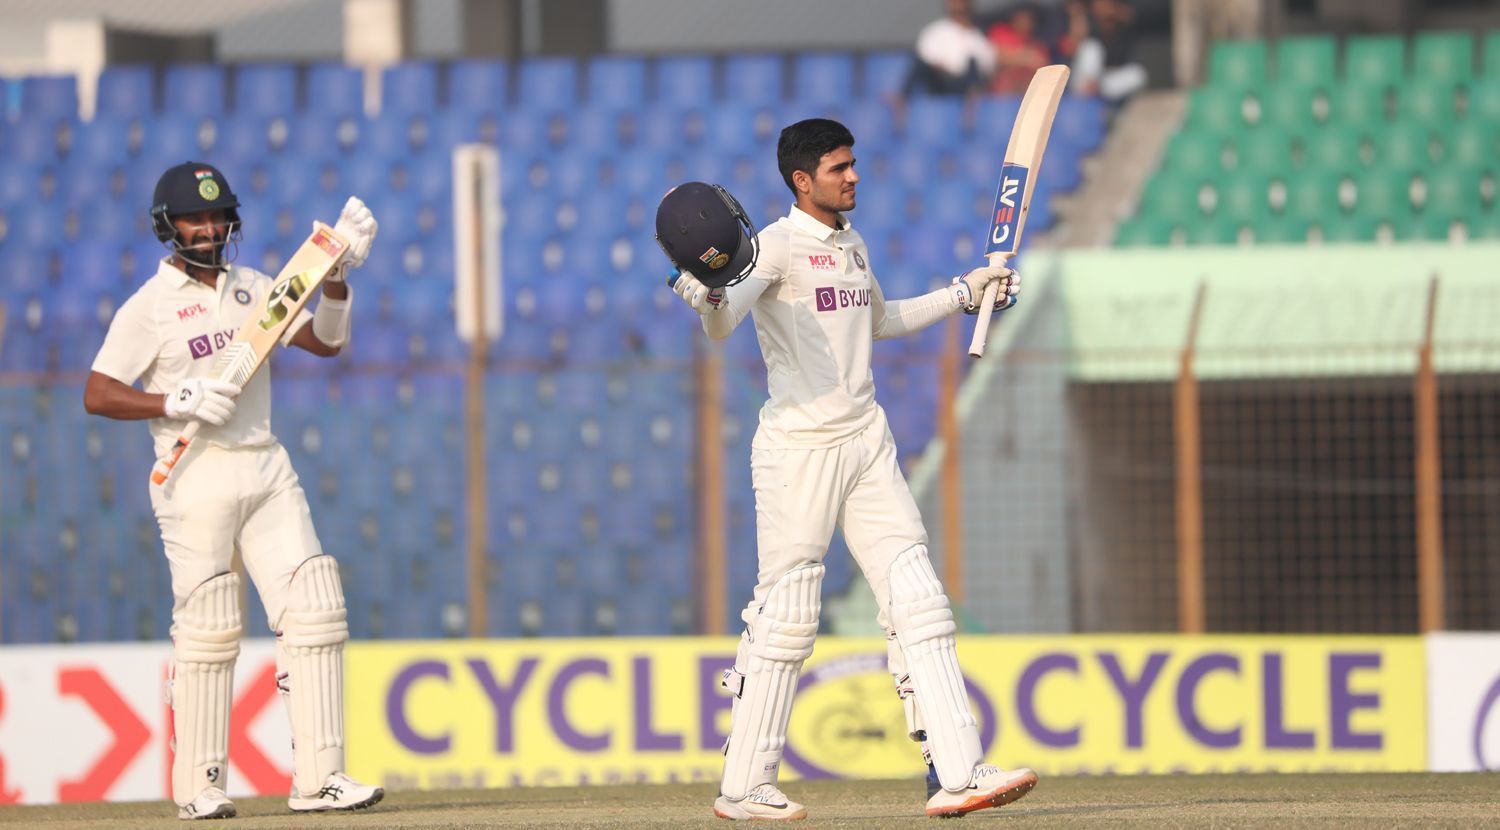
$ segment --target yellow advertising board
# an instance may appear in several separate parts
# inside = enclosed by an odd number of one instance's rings
[[[1417,637],[1130,636],[968,637],[960,639],[960,657],[989,761],[1030,766],[1045,774],[1425,769],[1424,647]],[[348,741],[351,774],[394,787],[417,788],[718,780],[731,703],[717,680],[733,659],[733,638],[614,639],[353,643],[348,653]],[[922,773],[919,748],[907,738],[903,712],[886,669],[884,640],[824,638],[804,670],[789,732],[782,777],[889,778]]]

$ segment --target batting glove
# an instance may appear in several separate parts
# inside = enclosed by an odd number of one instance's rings
[[[689,273],[680,271],[672,287],[675,293],[700,315],[707,315],[718,309],[723,301],[724,292],[723,288],[710,289]]]
[[[242,389],[235,384],[211,378],[184,378],[165,396],[164,415],[169,418],[198,420],[213,426],[223,426],[234,414],[236,407],[235,398]]]
[[[346,202],[334,227],[335,232],[349,242],[349,248],[344,259],[344,267],[338,269],[326,279],[332,281],[341,281],[347,268],[358,268],[365,262],[378,229],[378,224],[369,208],[359,198],[351,196]]]
[[[1010,268],[986,266],[972,270],[952,280],[951,290],[955,303],[968,314],[977,314],[979,304],[988,285],[992,282],[999,281],[999,291],[992,311],[1001,311],[1016,304],[1020,290],[1021,276]]]

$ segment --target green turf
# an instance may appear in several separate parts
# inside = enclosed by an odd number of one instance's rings
[[[1006,807],[971,814],[956,827],[1009,825],[1047,828],[1090,827],[1397,827],[1420,826],[1471,827],[1500,825],[1500,774],[1331,774],[1323,775],[1126,776],[1045,779],[1027,798]],[[240,800],[240,818],[210,825],[215,828],[431,828],[520,827],[612,828],[635,827],[727,827],[711,815],[712,784],[395,793],[374,809],[354,814],[297,816],[286,813],[284,799],[265,798]],[[786,792],[810,806],[810,819],[798,826],[893,828],[937,823],[922,817],[922,788],[918,781],[788,782]],[[0,808],[0,824],[54,828],[119,828],[180,827],[169,804],[147,803]]]

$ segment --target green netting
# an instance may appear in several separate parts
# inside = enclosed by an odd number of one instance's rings
[[[1465,80],[1473,76],[1473,35],[1468,32],[1428,32],[1415,35],[1413,46],[1412,73],[1413,78],[1433,80]]]
[[[1264,86],[1268,77],[1267,47],[1263,40],[1247,41],[1219,41],[1214,44],[1210,55],[1208,80],[1212,86],[1238,88]]]
[[[1347,41],[1344,62],[1344,78],[1347,82],[1374,85],[1387,85],[1401,82],[1405,77],[1405,42],[1400,36],[1394,35],[1352,37]]]
[[[1305,85],[1310,86],[1327,85],[1336,78],[1336,44],[1333,38],[1328,36],[1287,37],[1279,40],[1276,47],[1276,74],[1278,85]]]

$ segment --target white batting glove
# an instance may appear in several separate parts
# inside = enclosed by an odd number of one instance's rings
[[[1020,290],[1021,276],[1010,268],[986,266],[972,270],[960,276],[953,278],[951,290],[956,304],[968,314],[977,314],[979,305],[986,289],[991,282],[999,281],[999,291],[992,311],[1001,311],[1016,304]]]
[[[183,378],[165,397],[164,416],[174,419],[193,419],[215,426],[223,426],[234,414],[236,407],[235,398],[242,389],[235,384],[211,378]]]
[[[722,304],[724,293],[723,288],[710,289],[688,272],[680,272],[672,286],[675,293],[700,315],[707,315],[716,310]]]
[[[326,279],[336,282],[344,279],[344,275],[348,268],[358,268],[365,262],[378,229],[378,224],[369,208],[359,198],[351,196],[346,202],[334,227],[335,232],[349,242],[350,246],[344,258],[344,267],[338,269]]]

